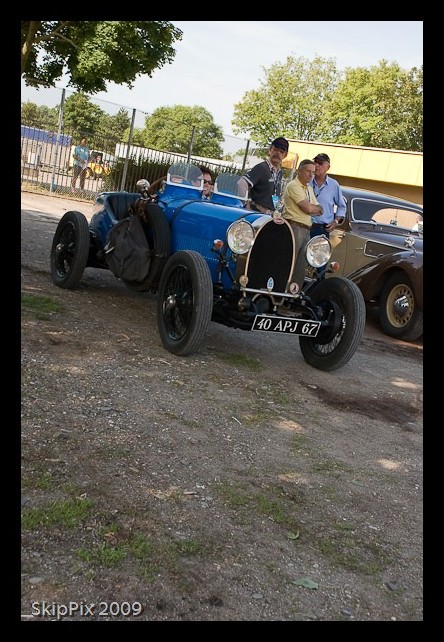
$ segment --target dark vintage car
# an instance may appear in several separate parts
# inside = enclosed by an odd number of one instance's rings
[[[334,249],[330,260],[339,262],[340,267],[336,273],[347,277],[357,284],[363,294],[367,309],[373,308],[377,313],[383,331],[389,336],[408,341],[416,340],[423,335],[423,206],[405,200],[374,192],[348,187],[342,187],[347,204],[346,216],[330,237]]]
[[[148,180],[138,181],[140,193],[106,192],[98,195],[90,223],[79,211],[67,211],[58,223],[51,247],[51,275],[56,286],[73,289],[79,282],[86,267],[110,270],[132,290],[157,292],[157,322],[160,338],[165,349],[176,355],[187,355],[196,351],[204,339],[210,320],[249,332],[285,334],[289,347],[288,356],[290,360],[296,335],[304,360],[315,368],[332,371],[346,364],[354,354],[363,336],[366,315],[364,299],[357,285],[345,278],[292,280],[296,260],[294,235],[290,225],[279,216],[273,217],[245,209],[247,193],[239,193],[238,176],[222,172],[217,178],[211,200],[202,200],[203,178],[201,169],[190,164],[179,163],[170,167],[165,181],[157,193],[150,195]],[[319,236],[309,242],[302,257],[304,266],[320,267],[329,261],[332,246],[325,236]]]

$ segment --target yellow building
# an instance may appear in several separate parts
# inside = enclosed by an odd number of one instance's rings
[[[419,204],[423,204],[423,154],[419,152],[414,152],[386,149],[312,142],[289,139],[289,150],[288,155],[284,162],[282,167],[290,168],[297,167],[300,161],[307,158],[312,159],[319,153],[325,153],[330,157],[331,165],[329,174],[337,180],[341,185],[366,189],[400,197]]]

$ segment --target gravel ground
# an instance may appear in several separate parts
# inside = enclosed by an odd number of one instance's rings
[[[91,214],[91,204],[44,196],[22,193],[22,479],[22,620],[225,621],[419,621],[423,619],[422,554],[422,342],[407,344],[384,336],[369,319],[364,338],[354,358],[341,370],[326,374],[305,364],[296,337],[266,337],[210,324],[207,340],[197,354],[182,359],[164,351],[156,328],[156,294],[131,292],[109,272],[87,268],[79,288],[69,291],[56,288],[49,276],[49,251],[58,218],[70,208]],[[39,313],[32,303],[45,297],[60,307],[54,311]]]

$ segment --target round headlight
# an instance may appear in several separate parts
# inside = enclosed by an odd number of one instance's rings
[[[324,266],[330,259],[332,251],[330,242],[326,236],[322,235],[318,235],[310,239],[306,247],[306,258],[310,266],[316,268]]]
[[[227,231],[227,240],[229,247],[234,254],[246,254],[250,249],[254,240],[254,232],[250,223],[242,219],[243,220],[236,221],[230,225]]]

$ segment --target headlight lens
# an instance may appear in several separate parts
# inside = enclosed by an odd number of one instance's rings
[[[330,259],[332,251],[330,242],[327,237],[322,235],[311,238],[306,247],[306,257],[310,266],[316,268],[324,266]]]
[[[230,225],[227,231],[227,239],[229,247],[234,254],[246,254],[250,249],[254,240],[254,232],[250,223],[242,219],[243,220],[236,221]]]

